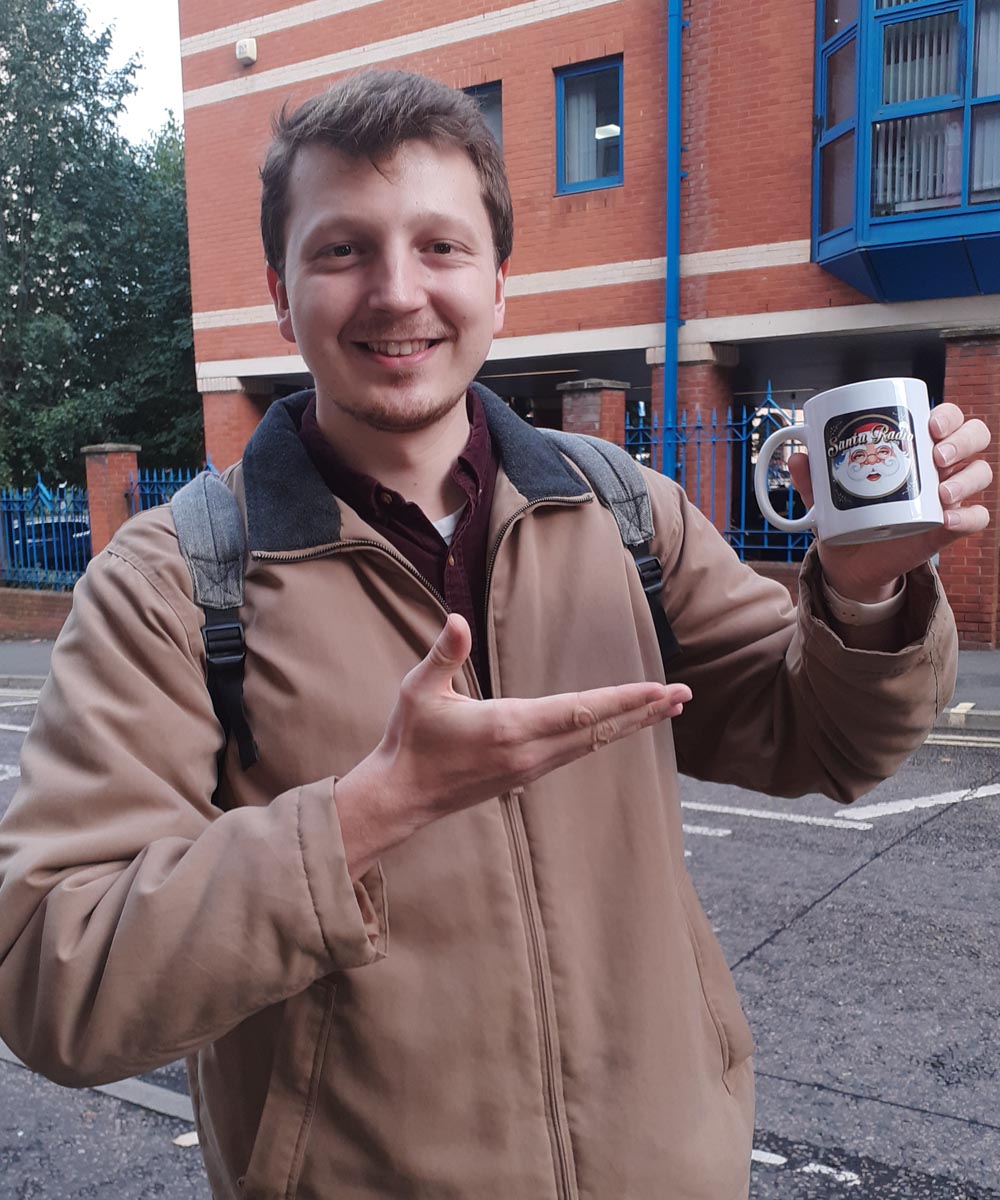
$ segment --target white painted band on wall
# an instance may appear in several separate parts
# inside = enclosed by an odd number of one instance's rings
[[[189,91],[184,94],[184,109],[188,110],[276,88],[331,75],[465,41],[480,38],[574,13],[619,3],[622,0],[529,0],[522,4],[334,53]]]
[[[651,324],[611,328],[578,330],[518,337],[499,338],[494,341],[488,356],[489,361],[501,361],[523,357],[540,357],[569,353],[585,353],[597,350],[641,350],[663,339],[663,324]],[[256,376],[274,376],[309,373],[304,360],[299,355],[283,355],[260,358],[198,362],[196,370],[199,383],[203,379],[234,376],[244,379]]]
[[[257,37],[370,6],[382,0],[310,0],[310,2],[296,5],[287,9],[257,16],[203,33],[182,38],[180,45],[181,56],[185,57],[230,45],[243,38]]]
[[[507,297],[515,297],[662,280],[666,273],[666,258],[657,258],[600,264],[554,271],[509,275],[506,287]],[[809,241],[768,244],[681,255],[681,274],[688,277],[734,271],[762,269],[771,266],[809,262]],[[261,305],[194,313],[194,329],[203,330],[267,323],[275,319],[272,305]]]

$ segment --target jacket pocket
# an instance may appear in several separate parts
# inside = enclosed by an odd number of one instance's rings
[[[700,905],[690,879],[685,875],[677,884],[706,1005],[719,1039],[722,1055],[722,1075],[727,1089],[732,1092],[732,1072],[750,1057],[754,1048],[752,1032],[743,1012],[733,980],[721,948]]]
[[[248,1200],[291,1200],[295,1198],[315,1109],[334,1008],[335,984],[327,977],[287,1001],[275,1050],[268,1091],[247,1169],[237,1182],[241,1196]]]

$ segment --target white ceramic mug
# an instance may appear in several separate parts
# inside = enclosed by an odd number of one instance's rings
[[[926,386],[920,379],[888,378],[853,383],[821,393],[808,400],[803,407],[804,423],[777,430],[762,445],[755,468],[755,493],[762,513],[771,524],[789,533],[813,528],[820,539],[831,544],[855,544],[922,533],[943,525],[938,476],[933,460],[933,446],[928,427],[930,410]],[[791,439],[804,442],[808,451],[814,502],[802,518],[792,519],[777,514],[768,497],[767,475],[772,455],[780,444]]]

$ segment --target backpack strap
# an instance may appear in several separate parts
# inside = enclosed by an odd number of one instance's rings
[[[246,653],[244,633],[239,614],[245,595],[244,581],[246,548],[246,534],[242,514],[234,494],[213,473],[202,472],[173,495],[170,504],[181,551],[192,577],[194,598],[205,614],[202,635],[206,650],[207,684],[215,711],[226,738],[236,737],[242,769],[250,768],[260,758],[243,704],[243,684]]]
[[[616,521],[622,541],[634,559],[649,606],[664,664],[681,650],[659,598],[664,588],[662,566],[650,548],[654,530],[648,489],[640,467],[627,452],[615,444],[592,436],[545,429],[545,433],[584,474],[602,505],[611,511]]]

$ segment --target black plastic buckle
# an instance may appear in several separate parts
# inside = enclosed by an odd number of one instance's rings
[[[644,592],[649,598],[658,595],[663,591],[664,583],[662,567],[657,557],[653,555],[635,556],[635,562],[638,569]]]
[[[203,626],[202,633],[208,661],[213,667],[226,667],[239,665],[244,662],[246,655],[244,632],[241,622],[236,621]]]

